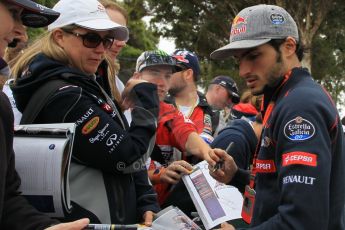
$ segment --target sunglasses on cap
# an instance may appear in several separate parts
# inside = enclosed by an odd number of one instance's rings
[[[21,20],[25,26],[36,28],[43,26],[41,25],[44,24],[48,24],[49,22],[47,18],[47,17],[40,15],[28,13],[23,13],[21,16]]]
[[[83,42],[83,45],[87,48],[95,48],[99,46],[102,42],[104,48],[107,49],[109,49],[112,45],[114,41],[114,37],[106,37],[102,38],[99,34],[95,33],[89,32],[85,34],[81,34],[76,32],[66,30],[62,30],[65,32],[81,38]]]

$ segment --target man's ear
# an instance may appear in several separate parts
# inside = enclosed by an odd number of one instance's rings
[[[288,56],[290,56],[296,53],[297,45],[297,44],[296,40],[292,37],[288,36],[290,37],[287,37],[285,43],[284,41],[282,49],[284,50],[284,53]]]
[[[141,74],[140,72],[134,72],[133,76],[130,78],[135,79],[142,79]]]
[[[189,69],[185,70],[185,74],[183,76],[185,80],[190,80],[194,81],[193,71],[190,67]]]

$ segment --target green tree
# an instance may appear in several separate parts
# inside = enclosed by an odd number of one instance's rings
[[[123,4],[128,13],[129,19],[128,27],[130,32],[130,38],[125,48],[123,49],[118,58],[121,67],[119,77],[125,82],[132,76],[135,70],[136,60],[141,53],[146,50],[152,50],[157,48],[158,41],[158,37],[156,36],[151,28],[149,28],[143,20],[143,17],[147,16],[148,14],[147,10],[144,6],[144,0],[124,0]]]
[[[345,105],[345,100],[341,96],[345,89],[345,48],[345,27],[342,25],[345,20],[345,5],[343,1],[339,0],[334,3],[333,10],[329,12],[326,18],[322,23],[320,29],[314,39],[312,46],[312,63],[313,75],[330,93],[337,105]]]
[[[40,37],[46,30],[45,28],[28,28],[28,34],[30,41],[33,41]],[[57,0],[38,0],[34,2],[36,2],[43,5],[48,7],[51,8],[59,1]]]
[[[295,19],[300,31],[302,41],[310,52],[305,55],[303,65],[314,71],[314,44],[327,47],[330,44],[324,45],[323,42],[328,42],[320,38],[320,26],[330,20],[335,18],[334,11],[340,12],[344,4],[344,0],[313,0],[299,1],[277,0],[227,0],[223,1],[211,0],[200,1],[194,0],[189,1],[177,0],[148,0],[154,18],[151,22],[163,24],[163,28],[156,27],[157,32],[162,36],[176,39],[176,46],[195,51],[202,59],[204,84],[219,73],[231,75],[243,86],[243,82],[237,78],[236,66],[232,60],[220,61],[209,61],[209,54],[214,50],[228,43],[229,33],[232,20],[235,16],[242,8],[261,3],[279,5],[287,9]],[[335,33],[325,28],[322,33],[329,40],[335,39]],[[329,79],[342,78],[342,68],[339,63],[339,70],[333,75],[328,75]],[[341,22],[344,20],[339,20],[337,24],[332,23],[334,31],[343,29]],[[324,50],[328,55],[332,55],[337,47],[333,46],[328,50]],[[317,43],[312,43],[315,39],[321,39]],[[321,79],[327,75],[317,75]]]

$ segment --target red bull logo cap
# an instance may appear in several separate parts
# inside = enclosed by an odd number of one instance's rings
[[[223,59],[232,55],[234,50],[252,48],[259,46],[268,42],[273,39],[282,39],[291,36],[298,42],[299,40],[298,29],[296,23],[289,13],[284,9],[278,6],[260,4],[243,9],[233,20],[230,33],[230,43],[214,51],[210,55],[212,59]]]
[[[177,62],[177,65],[182,67],[182,69],[191,69],[193,70],[193,74],[195,78],[196,81],[200,80],[200,72],[201,74],[199,60],[196,54],[190,51],[182,49],[177,49],[173,52],[172,56],[176,58]]]

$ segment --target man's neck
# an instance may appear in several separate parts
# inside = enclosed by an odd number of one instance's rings
[[[197,91],[195,86],[191,86],[187,87],[182,91],[178,93],[175,97],[175,101],[177,105],[187,106],[191,106],[195,105],[195,104],[198,99]]]

